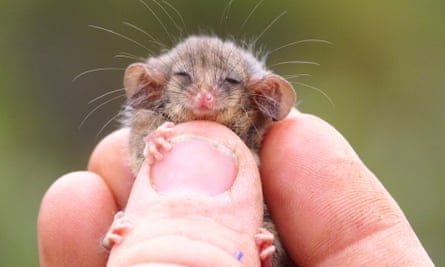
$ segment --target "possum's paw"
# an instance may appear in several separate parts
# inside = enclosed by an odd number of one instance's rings
[[[163,157],[161,153],[161,150],[169,151],[172,147],[170,143],[166,140],[173,134],[174,123],[170,122],[165,122],[159,127],[154,131],[148,134],[145,138],[145,142],[144,155],[149,165],[154,163],[157,160],[161,160]]]
[[[259,249],[259,255],[261,262],[261,266],[264,267],[272,267],[272,257],[275,252],[276,248],[273,244],[274,240],[274,238],[273,234],[264,228],[260,228],[259,227],[258,232],[255,236],[255,241]]]
[[[125,216],[124,212],[122,211],[118,211],[114,217],[114,218],[113,222],[108,231],[105,235],[101,243],[102,246],[108,251],[110,251],[113,246],[121,242],[123,238],[124,235],[132,228],[132,224],[129,218]]]

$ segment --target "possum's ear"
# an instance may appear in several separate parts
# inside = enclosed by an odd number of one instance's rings
[[[160,95],[160,90],[163,86],[164,80],[161,76],[154,71],[150,70],[146,64],[142,63],[134,63],[127,67],[124,78],[124,84],[127,96],[130,101],[130,105],[133,101],[133,106],[139,104],[144,99],[145,101],[149,99]]]
[[[249,87],[253,101],[255,102],[259,109],[264,115],[273,119],[274,120],[281,120],[287,115],[295,104],[296,98],[296,94],[292,85],[282,77],[274,74],[269,74],[260,79],[254,79],[250,82]]]

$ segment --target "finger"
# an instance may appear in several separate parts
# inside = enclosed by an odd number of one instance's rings
[[[105,266],[108,255],[99,245],[105,231],[110,224],[112,215],[116,209],[113,197],[103,179],[95,174],[87,172],[77,172],[68,174],[58,179],[47,191],[41,203],[38,220],[38,237],[40,261],[40,266],[50,267],[67,266]]]
[[[428,257],[399,207],[379,181],[363,164],[346,140],[332,127],[317,117],[294,112],[289,118],[275,125],[269,132],[264,142],[261,153],[264,189],[272,214],[285,245],[292,255],[293,259],[302,265],[315,265],[324,264],[328,266],[343,265],[346,261],[348,266],[355,266],[364,264],[373,265],[397,265],[402,262],[417,266],[424,266],[425,262],[429,263]]]
[[[88,169],[90,171],[96,173],[103,178],[105,182],[109,187],[116,201],[118,208],[122,209],[125,207],[134,179],[129,163],[129,154],[128,150],[129,142],[129,129],[124,128],[114,132],[105,138],[97,145],[90,158]]]
[[[132,220],[133,227],[119,244],[111,249],[109,266],[130,266],[150,262],[154,262],[192,266],[259,266],[260,260],[255,238],[258,228],[262,226],[262,196],[260,180],[255,161],[250,151],[234,133],[222,125],[204,121],[196,121],[177,125],[169,141],[172,145],[171,150],[163,152],[163,159],[150,166],[144,163],[133,187],[124,213]]]

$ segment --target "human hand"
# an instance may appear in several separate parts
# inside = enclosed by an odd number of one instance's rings
[[[432,266],[431,262],[398,206],[378,181],[361,162],[344,138],[330,126],[318,118],[295,111],[285,120],[276,124],[266,137],[261,154],[262,161],[261,170],[265,195],[283,241],[293,259],[303,266],[321,265],[328,266],[384,265],[397,266],[403,265]],[[61,178],[49,189],[42,203],[39,219],[39,243],[42,266],[106,266],[107,254],[97,245],[112,221],[112,213],[125,207],[133,180],[125,160],[125,146],[128,135],[127,130],[121,130],[104,140],[98,147],[92,157],[88,172],[71,173]],[[221,216],[239,220],[245,216],[252,218],[252,212],[258,212],[257,206],[249,207],[250,202],[261,203],[259,185],[254,182],[256,175],[255,168],[247,167],[251,162],[248,155],[243,154],[238,161],[246,160],[246,166],[239,166],[238,172],[246,167],[245,177],[238,175],[237,179],[254,183],[240,188],[246,198],[233,200],[235,204],[227,207]],[[244,248],[252,245],[247,241],[221,235],[218,240],[227,248]],[[242,223],[246,231],[252,231],[257,226],[254,218]],[[201,250],[196,259],[197,265],[205,259],[205,252]],[[215,205],[214,210],[218,213],[222,207]],[[224,181],[229,181],[222,176],[231,176],[227,173],[220,177]],[[213,258],[214,264],[218,263],[218,258]],[[234,256],[227,253],[227,260]]]
[[[42,266],[106,266],[133,266],[137,263],[153,261],[188,266],[259,266],[259,256],[255,236],[262,225],[262,209],[263,203],[260,179],[255,161],[250,151],[234,133],[227,128],[213,122],[199,121],[176,125],[171,141],[176,140],[171,151],[163,153],[164,158],[150,166],[145,163],[135,181],[128,168],[126,146],[128,138],[128,130],[121,130],[108,137],[98,145],[91,158],[88,172],[71,173],[61,178],[49,189],[42,202],[39,220],[39,243]],[[110,225],[115,212],[123,209],[134,225],[123,237],[122,242],[112,248],[110,256],[98,245]]]
[[[283,242],[294,260],[301,266],[434,266],[398,205],[376,177],[363,163],[349,144],[339,132],[318,117],[293,110],[286,120],[278,122],[269,132],[262,146],[261,157],[262,162],[261,171],[264,194]]]

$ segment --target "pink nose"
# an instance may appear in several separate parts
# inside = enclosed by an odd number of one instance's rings
[[[211,108],[214,101],[214,96],[209,92],[200,92],[195,95],[194,99],[196,106],[202,109],[207,109]]]

